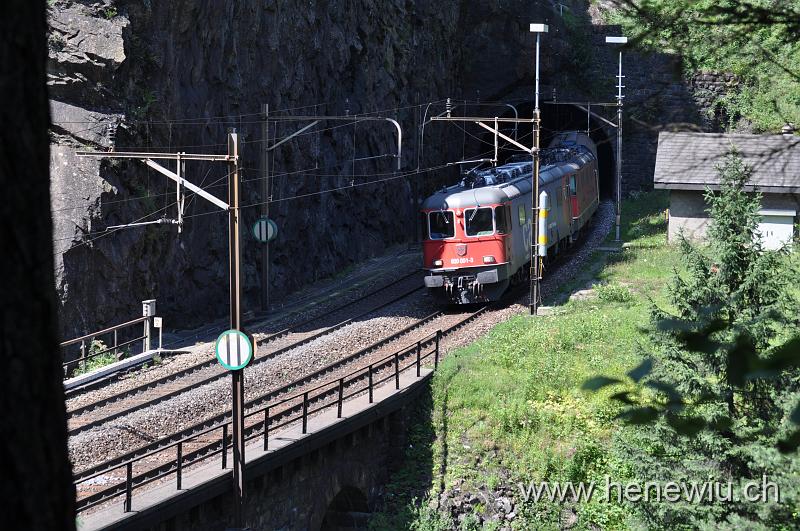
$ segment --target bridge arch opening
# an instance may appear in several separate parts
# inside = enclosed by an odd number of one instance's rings
[[[344,486],[330,503],[325,514],[321,527],[321,531],[348,531],[363,530],[367,529],[370,515],[367,499],[363,492],[359,489],[352,486]]]
[[[564,131],[586,131],[588,127],[590,137],[597,145],[600,194],[601,198],[613,198],[615,191],[615,154],[614,150],[615,128],[590,115],[587,121],[587,112],[574,105],[564,104],[556,105],[539,100],[542,120],[541,145],[545,148],[557,133]],[[501,139],[498,155],[499,164],[503,164],[513,155],[519,155],[520,151]],[[517,131],[518,140],[525,145],[532,145],[532,126],[528,124],[521,124]],[[521,119],[533,117],[533,101],[514,104]],[[493,143],[493,135],[487,132],[481,136],[481,147],[484,152]],[[591,110],[602,116],[609,117],[610,121],[616,121],[607,108],[597,108]],[[513,137],[513,126],[505,125],[500,128],[506,134]],[[502,113],[502,117],[514,117],[514,113],[510,108]]]

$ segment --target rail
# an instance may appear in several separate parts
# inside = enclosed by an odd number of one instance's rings
[[[414,369],[416,377],[420,377],[423,362],[432,357],[434,370],[438,368],[442,330],[424,337],[411,346],[397,351],[334,380],[328,381],[246,414],[244,434],[246,441],[262,438],[264,451],[269,450],[269,432],[300,422],[302,433],[307,433],[308,420],[311,416],[336,406],[337,418],[341,418],[343,401],[366,392],[369,402],[373,403],[373,392],[375,388],[393,379],[396,389],[400,389],[400,375]],[[124,512],[132,512],[133,490],[175,473],[177,489],[181,489],[184,467],[221,453],[221,468],[227,468],[227,454],[232,442],[231,420],[226,420],[189,436],[122,462],[110,469],[106,469],[74,481],[75,486],[107,475],[115,470],[124,469],[124,481],[110,488],[85,497],[77,501],[77,509],[81,511],[124,495]],[[139,474],[134,475],[134,464],[172,449],[176,452],[174,459]],[[219,432],[219,440],[185,453],[185,447],[194,444],[199,437],[211,438],[215,432]],[[433,348],[425,351],[423,345],[433,343]],[[410,358],[410,363],[402,364]]]
[[[92,403],[85,404],[67,413],[69,417],[77,416],[91,410],[130,396],[134,394],[167,382],[175,383],[179,377],[187,376],[199,370],[218,365],[216,358],[190,366],[160,378]],[[416,288],[410,292],[404,292],[400,295],[376,307],[372,306],[350,318],[323,329],[319,332],[305,337],[259,357],[251,362],[250,367],[274,358],[298,346],[339,329],[343,327],[362,316],[378,310],[420,289]],[[257,341],[259,346],[270,342],[287,335],[296,329],[303,327],[312,322],[330,316],[331,311],[279,331]],[[70,435],[92,428],[100,422],[106,422],[135,410],[131,409],[120,409],[111,415],[102,418],[79,426],[70,430]],[[173,390],[160,396],[157,400],[149,403],[156,403],[170,398],[186,391],[185,387],[177,385]],[[226,375],[224,371],[192,383],[193,386],[202,386]],[[369,294],[371,295],[392,286],[399,281],[395,281]],[[415,272],[399,280],[403,280],[418,273]],[[396,334],[387,339],[398,337],[403,334]],[[356,300],[359,301],[365,300],[369,295]],[[139,407],[145,407],[144,403]]]

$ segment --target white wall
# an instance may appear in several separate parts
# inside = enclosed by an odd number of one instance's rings
[[[668,236],[669,242],[676,242],[681,230],[688,239],[699,240],[705,237],[709,221],[706,205],[701,191],[694,191],[672,190],[670,194],[670,202]],[[776,248],[777,242],[790,240],[793,236],[793,226],[798,217],[781,220],[781,216],[767,216],[766,223],[762,230],[768,238],[763,241],[768,248]],[[790,194],[762,194],[762,208],[768,210],[789,210],[800,211],[800,195]],[[774,234],[766,235],[767,231]]]

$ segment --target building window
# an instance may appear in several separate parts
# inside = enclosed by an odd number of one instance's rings
[[[455,237],[455,232],[453,212],[449,211],[437,211],[429,213],[429,239],[443,239]]]

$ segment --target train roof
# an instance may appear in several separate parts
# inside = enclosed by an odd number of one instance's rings
[[[503,203],[517,197],[531,192],[532,184],[531,180],[532,162],[513,162],[498,167],[481,170],[474,170],[458,183],[435,192],[423,202],[422,210],[440,210]],[[552,141],[548,150],[542,150],[539,184],[543,187],[567,174],[572,174],[589,162],[596,159],[593,142],[583,133],[570,132],[561,134]]]

